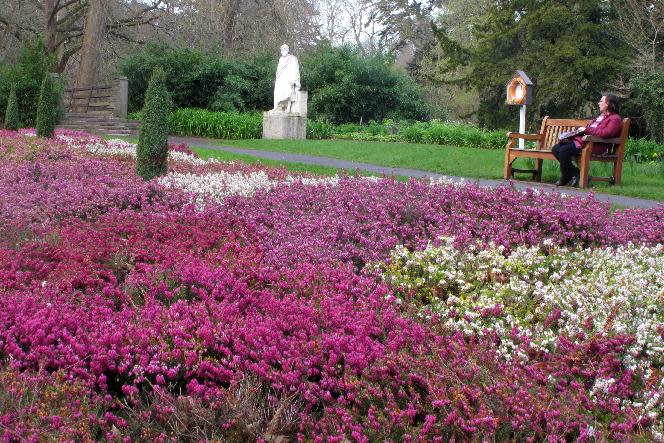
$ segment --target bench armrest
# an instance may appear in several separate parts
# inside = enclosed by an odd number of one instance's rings
[[[584,136],[583,137],[583,141],[610,144],[620,144],[621,140],[620,138],[616,138],[604,139],[594,136],[590,135],[586,135]]]
[[[540,140],[541,138],[541,134],[523,134],[516,132],[508,132],[507,135],[508,138],[514,138],[528,140]]]

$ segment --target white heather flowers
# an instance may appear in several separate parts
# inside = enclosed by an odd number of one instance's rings
[[[448,318],[447,323],[451,328],[479,333],[486,327],[496,331],[501,338],[501,349],[505,353],[514,348],[510,332],[515,328],[532,339],[534,346],[544,350],[553,350],[560,334],[576,341],[585,334],[632,334],[636,339],[623,363],[630,367],[644,369],[664,355],[664,342],[660,332],[664,327],[664,252],[661,246],[650,247],[630,245],[625,247],[570,250],[556,247],[520,247],[505,256],[504,248],[490,245],[483,250],[480,246],[462,251],[453,247],[453,238],[443,238],[442,245],[411,253],[401,246],[395,249],[388,264],[378,265],[386,282],[396,289],[396,297],[408,297],[397,289],[409,287],[416,291],[418,300],[423,301],[425,311],[433,310]],[[633,359],[628,355],[642,355],[646,358]]]
[[[261,171],[248,174],[219,172],[215,173],[203,174],[181,173],[173,172],[164,177],[159,178],[159,182],[167,188],[178,188],[195,195],[195,200],[198,205],[203,205],[208,197],[218,201],[223,201],[224,198],[230,195],[252,196],[255,192],[261,189],[270,189],[278,183],[270,180],[266,173]]]
[[[114,139],[107,141],[99,139],[90,139],[85,146],[88,152],[96,155],[105,156],[113,156],[136,157],[136,151],[137,145],[122,140]],[[183,163],[187,163],[198,166],[203,166],[214,163],[220,163],[215,159],[204,160],[186,153],[177,151],[169,151],[168,155],[171,160]]]
[[[338,184],[338,177],[310,178],[289,176],[282,182],[275,180],[271,180],[265,172],[260,171],[248,174],[220,172],[204,174],[183,173],[171,172],[166,176],[158,179],[161,184],[168,188],[178,188],[195,195],[195,203],[199,206],[203,206],[208,199],[212,199],[221,203],[227,196],[236,195],[250,197],[260,190],[269,190],[282,183],[289,184],[300,183],[310,186],[334,186]]]
[[[213,163],[219,163],[218,160],[213,158],[206,160],[191,155],[184,152],[176,151],[169,151],[169,159],[173,160],[178,162],[187,163],[198,166],[202,166]]]
[[[479,336],[493,330],[500,338],[499,353],[506,362],[527,359],[523,346],[513,340],[513,331],[532,340],[530,345],[542,351],[555,351],[561,337],[578,342],[589,336],[628,334],[636,339],[628,346],[622,358],[624,367],[644,373],[647,378],[655,377],[652,388],[643,392],[629,404],[656,422],[664,415],[664,379],[659,371],[664,360],[664,268],[664,248],[660,245],[651,247],[631,244],[625,247],[570,250],[549,245],[540,247],[520,247],[505,256],[503,248],[490,244],[483,250],[481,244],[462,250],[454,248],[452,238],[442,238],[439,246],[411,252],[400,246],[393,250],[389,262],[371,266],[381,271],[384,281],[393,288],[396,299],[404,302],[408,299],[422,305],[422,315],[425,319],[433,312],[440,313],[451,330]],[[596,379],[591,391],[591,397],[609,397],[614,378]],[[663,435],[662,425],[655,427],[654,435]]]
[[[308,177],[290,176],[290,175],[286,177],[285,182],[289,184],[296,183],[301,183],[305,185],[313,185],[311,186],[320,185],[337,186],[339,182],[339,176],[337,175],[329,177],[325,177],[317,178]],[[366,179],[371,179],[374,177],[366,177]]]
[[[104,140],[91,138],[85,146],[87,151],[93,154],[101,156],[113,156],[136,157],[136,145],[131,143],[116,139],[105,141]]]
[[[200,174],[171,172],[166,177],[157,178],[159,182],[168,188],[176,188],[181,189],[192,194],[194,201],[199,207],[203,207],[208,198],[222,203],[225,197],[232,195],[239,195],[249,197],[261,189],[269,190],[282,183],[289,185],[298,183],[311,186],[337,186],[340,179],[338,175],[319,178],[315,177],[287,176],[283,181],[271,180],[266,173],[262,171],[247,174],[222,172]],[[90,153],[101,156],[111,156],[136,157],[136,145],[122,140],[115,139],[107,141],[93,137],[83,140],[85,149]],[[178,162],[201,166],[220,163],[217,159],[211,159],[205,160],[180,151],[169,151],[169,159]],[[366,177],[365,180],[378,180],[374,177]]]

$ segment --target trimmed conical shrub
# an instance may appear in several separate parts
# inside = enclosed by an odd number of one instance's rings
[[[147,180],[167,173],[168,147],[168,122],[171,105],[171,99],[166,87],[166,77],[162,67],[156,67],[153,73],[146,92],[144,105],[142,113],[142,121],[137,149],[136,170],[138,175]]]
[[[36,127],[37,136],[51,138],[52,137],[59,118],[59,97],[56,85],[50,74],[46,74],[43,79],[42,82],[37,110]]]
[[[15,130],[19,129],[20,127],[19,111],[16,93],[16,87],[12,85],[8,99],[6,111],[4,124],[6,129]]]

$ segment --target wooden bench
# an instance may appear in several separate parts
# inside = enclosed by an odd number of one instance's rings
[[[559,142],[559,135],[563,132],[572,131],[588,125],[591,120],[575,119],[552,119],[547,116],[543,120],[539,134],[522,134],[514,132],[507,132],[509,140],[506,146],[505,161],[505,180],[512,179],[515,172],[532,174],[533,180],[541,181],[542,169],[542,163],[544,159],[557,161],[550,148]],[[580,171],[579,185],[584,188],[588,186],[590,180],[603,181],[619,185],[621,181],[622,167],[625,145],[628,137],[630,118],[623,118],[622,123],[622,129],[619,137],[610,139],[603,139],[585,134],[583,138],[587,143],[581,154],[575,158]],[[591,161],[613,162],[613,175],[609,177],[589,177],[589,166]],[[535,159],[535,169],[517,169],[512,166],[513,162],[520,157],[531,158]],[[604,154],[592,154],[594,143],[604,143],[612,145]],[[519,139],[537,142],[536,148],[528,149],[519,149],[516,142]]]

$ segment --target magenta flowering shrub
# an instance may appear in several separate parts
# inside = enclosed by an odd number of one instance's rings
[[[506,186],[488,190],[477,186],[431,185],[424,181],[399,182],[386,179],[376,181],[345,178],[336,186],[318,186],[296,185],[284,186],[248,199],[238,197],[227,200],[228,209],[257,230],[259,240],[274,263],[290,263],[296,261],[337,261],[352,262],[360,267],[368,261],[384,260],[398,243],[413,249],[423,249],[428,243],[442,236],[455,237],[457,246],[472,243],[477,239],[508,247],[539,244],[546,239],[557,245],[612,245],[635,241],[651,244],[664,243],[664,205],[652,210],[633,210],[611,213],[608,206],[591,198],[567,198],[554,194],[516,191]]]
[[[67,380],[63,370],[52,374],[47,372],[20,372],[12,370],[0,370],[0,438],[3,442],[22,441],[93,441],[95,436],[102,427],[98,425],[96,415],[99,404],[98,396],[79,381]]]
[[[30,162],[38,160],[46,161],[59,160],[74,160],[82,158],[85,154],[83,150],[74,149],[64,140],[57,138],[49,139],[45,139],[37,137],[28,133],[0,130],[0,159],[3,163]]]
[[[88,158],[81,159],[11,163],[0,163],[0,187],[3,191],[3,195],[0,199],[0,244],[10,244],[32,235],[34,230],[47,225],[57,224],[69,218],[91,219],[110,210],[137,210],[153,205],[181,206],[186,199],[171,191],[166,191],[156,182],[145,183],[135,177],[132,171],[125,165]]]
[[[498,356],[495,335],[469,336],[444,328],[441,318],[418,316],[412,306],[396,303],[390,288],[364,269],[366,263],[385,260],[398,243],[417,250],[441,236],[455,236],[457,246],[492,241],[508,248],[545,242],[591,247],[637,242],[663,243],[664,209],[613,212],[596,200],[517,191],[505,186],[496,190],[467,186],[343,178],[336,184],[284,183],[249,197],[227,197],[223,204],[210,203],[201,210],[184,203],[186,196],[134,178],[130,156],[97,158],[85,152],[86,141],[74,134],[52,142],[0,132],[0,186],[11,191],[0,195],[0,366],[0,406],[0,422],[1,436],[9,442],[36,435],[44,426],[53,440],[133,439],[138,441],[218,438],[231,441],[270,440],[282,435],[307,441],[443,441],[468,439],[578,441],[653,438],[658,422],[630,401],[640,392],[661,390],[662,368],[628,369],[623,363],[633,336],[593,336],[577,342],[561,337],[555,354],[538,353],[517,330],[513,338],[527,359],[508,361]],[[199,173],[219,171],[250,172],[263,169],[273,181],[286,179],[286,171],[239,164],[198,164],[172,161],[172,169]],[[29,389],[36,393],[34,403],[14,403]],[[11,239],[20,229],[29,229],[32,235]]]
[[[297,395],[299,432],[309,436],[351,436],[358,441],[413,436],[466,438],[471,435],[500,436],[580,436],[591,427],[605,436],[629,435],[649,423],[634,411],[589,398],[589,390],[597,377],[627,380],[612,397],[626,398],[644,387],[643,374],[633,374],[620,365],[621,349],[631,338],[597,339],[583,347],[571,345],[552,358],[534,355],[531,362],[509,365],[498,360],[490,340],[467,341],[435,326],[406,318],[401,308],[387,299],[388,289],[367,276],[357,275],[350,264],[313,264],[303,260],[288,268],[271,265],[259,241],[261,233],[248,227],[240,217],[219,217],[217,208],[199,213],[192,210],[109,213],[92,222],[77,221],[58,230],[51,240],[25,245],[21,251],[5,250],[0,256],[1,282],[0,312],[7,313],[0,321],[0,355],[12,357],[11,367],[23,370],[64,370],[112,397],[138,405],[156,384],[173,393],[182,391],[212,404],[225,397],[227,388],[248,376],[256,376],[278,392]],[[612,417],[608,422],[598,419],[608,414]]]
[[[198,156],[195,152],[190,149],[186,143],[182,143],[178,144],[170,142],[169,142],[168,146],[168,150],[174,152],[180,152],[194,157],[198,157]]]
[[[628,243],[654,245],[652,244],[664,244],[664,231],[663,227],[664,219],[664,204],[660,204],[657,208],[651,209],[632,209],[621,211],[616,211],[608,221],[605,230],[606,239],[602,244],[626,244]]]

